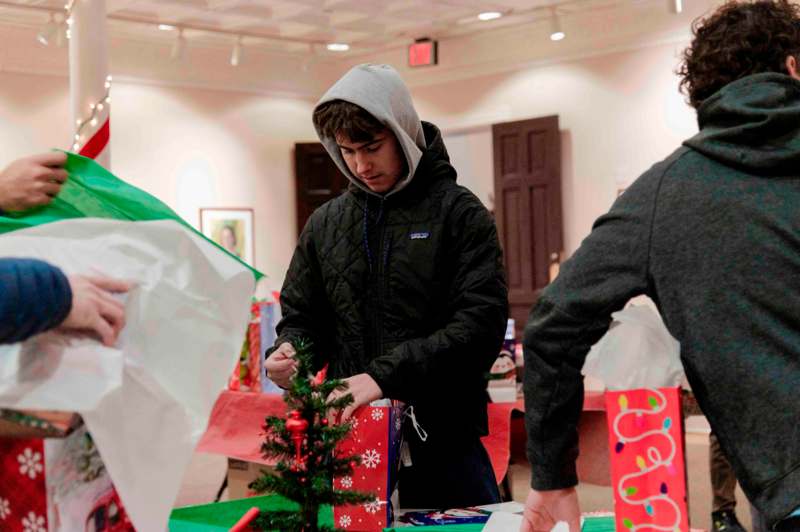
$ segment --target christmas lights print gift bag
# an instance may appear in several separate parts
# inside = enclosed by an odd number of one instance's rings
[[[680,344],[669,334],[659,314],[646,305],[628,307],[612,315],[614,321],[605,336],[591,349],[582,372],[602,380],[609,389],[605,393],[612,485],[614,491],[616,530],[624,532],[649,531],[689,532],[686,492],[685,451],[680,384],[684,376],[679,354]]]
[[[641,530],[655,530],[689,532],[685,459],[685,448],[680,387],[667,388],[647,388],[606,392],[606,408],[609,430],[609,442],[612,482],[614,492],[616,530],[626,532]]]
[[[390,499],[396,483],[400,451],[403,404],[397,401],[380,400],[358,409],[353,417],[353,429],[347,438],[339,444],[337,451],[345,455],[360,455],[361,464],[354,467],[352,475],[334,478],[334,489],[373,493],[376,497],[373,501],[357,505],[335,506],[334,511],[335,526],[348,531],[363,532],[376,532],[392,525],[393,511]]]

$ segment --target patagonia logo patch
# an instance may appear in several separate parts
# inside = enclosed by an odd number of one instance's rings
[[[410,234],[410,238],[411,240],[424,239],[428,239],[431,233],[427,232],[415,232]]]

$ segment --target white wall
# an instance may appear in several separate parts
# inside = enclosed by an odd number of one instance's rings
[[[441,127],[453,161],[461,177],[460,182],[471,188],[488,206],[493,184],[491,136],[490,127],[492,123],[553,115],[559,115],[562,143],[563,204],[566,253],[571,254],[588,233],[594,220],[608,210],[616,195],[617,188],[627,185],[650,166],[676,149],[682,141],[697,132],[695,115],[678,91],[678,78],[674,73],[683,45],[665,44],[636,50],[542,66],[535,65],[512,72],[432,85],[412,87],[412,93],[421,118],[436,123]]]
[[[248,55],[247,72],[232,74],[221,50],[192,50],[192,54],[205,54],[184,65],[165,65],[168,46],[136,44],[149,52],[143,56],[129,53],[134,44],[112,46],[112,72],[115,76],[112,118],[112,164],[114,173],[159,197],[196,225],[200,206],[254,207],[256,216],[256,266],[273,278],[275,288],[280,286],[292,252],[296,232],[292,147],[295,141],[316,141],[310,120],[314,98],[349,67],[322,65],[319,73],[296,74],[297,65],[288,65],[295,76],[266,70],[267,60]],[[490,124],[494,123],[557,114],[561,125],[565,251],[570,255],[590,229],[593,220],[607,210],[619,189],[696,132],[695,116],[678,92],[674,73],[683,44],[657,44],[595,57],[540,60],[505,71],[455,80],[453,70],[408,73],[404,65],[397,65],[408,81],[421,118],[440,125],[461,183],[472,189],[491,208],[493,177]],[[66,72],[66,51],[33,46],[31,31],[16,30],[0,36],[0,164],[31,151],[68,146],[71,133]],[[220,82],[206,84],[206,89],[184,87],[202,82],[201,70]],[[391,54],[367,58],[371,61],[401,61]],[[163,74],[173,86],[154,84]],[[253,85],[256,79],[265,79],[263,88]],[[473,71],[465,66],[459,78]],[[220,88],[232,82],[232,91]],[[303,98],[285,95],[292,91]]]
[[[443,138],[453,165],[458,171],[458,183],[470,189],[483,203],[489,210],[494,210],[493,173],[492,135],[490,126],[480,126],[475,128],[469,128],[465,130],[447,131],[443,132]]]
[[[268,275],[275,290],[281,285],[296,240],[293,147],[295,142],[316,140],[310,118],[313,104],[307,100],[242,93],[169,87],[114,81],[112,107],[112,170],[114,174],[158,197],[194,225],[199,225],[199,207],[252,207],[255,211],[256,267]],[[67,148],[71,134],[67,77],[0,72],[0,164],[5,164],[18,156],[55,147]]]

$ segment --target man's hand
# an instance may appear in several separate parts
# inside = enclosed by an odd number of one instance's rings
[[[268,377],[279,386],[283,388],[289,388],[291,380],[297,369],[297,362],[294,358],[296,352],[291,343],[284,342],[266,359],[265,363]]]
[[[549,532],[559,520],[566,522],[569,526],[569,532],[580,532],[580,512],[577,495],[574,488],[543,491],[531,489],[525,504],[523,523],[520,528],[520,532]]]
[[[83,331],[92,331],[98,335],[106,346],[113,346],[125,323],[125,313],[124,306],[113,297],[112,293],[125,293],[131,288],[128,282],[96,276],[69,276],[68,279],[72,293],[72,307],[67,317],[60,327],[64,329]]]
[[[60,192],[61,187],[68,177],[67,173],[62,167],[68,158],[64,152],[49,152],[20,159],[13,162],[0,173],[0,209],[7,211],[21,211],[47,204]]]
[[[328,401],[336,399],[349,393],[353,395],[354,402],[340,412],[332,412],[329,416],[333,422],[337,421],[343,423],[350,419],[354,411],[361,406],[367,405],[373,401],[383,397],[383,393],[381,389],[372,377],[365,373],[361,373],[343,380],[349,387],[343,390],[336,390],[329,395]]]

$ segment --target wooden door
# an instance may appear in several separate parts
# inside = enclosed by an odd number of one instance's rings
[[[510,317],[515,319],[519,339],[531,308],[538,298],[538,294],[552,279],[557,272],[563,246],[562,230],[560,142],[558,116],[496,124],[492,126],[494,165],[495,217],[503,250],[509,291]]]
[[[338,196],[347,188],[348,180],[339,170],[321,143],[295,143],[295,168],[297,215],[297,231],[299,235],[313,211],[324,203]]]

